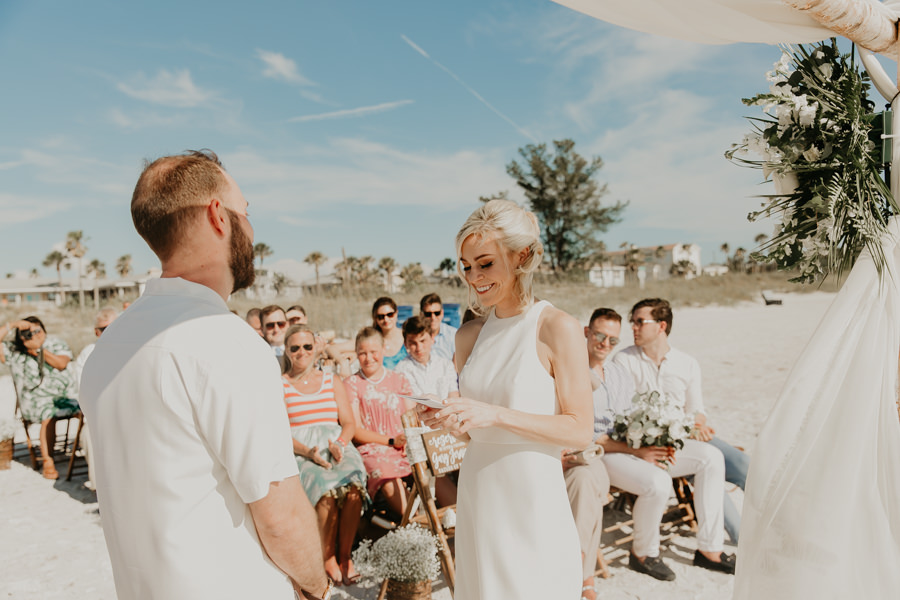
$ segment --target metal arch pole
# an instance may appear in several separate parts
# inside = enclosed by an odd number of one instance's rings
[[[900,88],[897,83],[891,80],[880,63],[872,52],[858,45],[860,57],[876,88],[879,92],[890,104],[892,112],[892,134],[897,136],[900,131],[900,93]],[[894,138],[891,148],[890,190],[896,201],[900,198],[900,138]]]

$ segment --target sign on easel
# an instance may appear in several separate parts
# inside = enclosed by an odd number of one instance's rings
[[[459,469],[466,451],[467,442],[458,438],[445,430],[440,430],[423,433],[422,437],[434,475],[440,475],[455,471]]]

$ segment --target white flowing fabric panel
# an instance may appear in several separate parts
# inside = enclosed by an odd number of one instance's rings
[[[880,284],[870,254],[863,253],[790,374],[773,411],[763,427],[754,450],[745,494],[734,594],[735,600],[794,600],[798,598],[835,599],[857,598],[874,599],[900,597],[900,464],[900,426],[896,403],[900,330],[900,217],[893,217],[883,247],[890,273]]]
[[[740,42],[777,43],[810,43],[837,35],[802,12],[794,9],[780,0],[552,0],[557,3],[604,21],[638,31],[700,43],[719,44]],[[897,4],[895,0],[884,4]]]

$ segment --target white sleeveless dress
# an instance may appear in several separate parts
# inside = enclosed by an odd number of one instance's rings
[[[457,583],[454,600],[578,600],[581,588],[581,558],[579,542],[566,491],[560,459],[561,447],[537,442],[498,428],[483,428],[469,431],[471,438],[460,472],[456,537]],[[502,319],[490,314],[460,375],[460,391],[462,396],[534,414],[553,415],[559,412],[554,383],[537,356],[537,326],[539,315],[550,304],[542,300],[520,315]]]

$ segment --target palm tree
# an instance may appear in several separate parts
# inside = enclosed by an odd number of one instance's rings
[[[368,284],[372,278],[373,274],[372,266],[375,260],[373,256],[367,255],[358,259],[358,260],[355,266],[357,274],[356,280],[361,284]]]
[[[39,275],[37,268],[32,268],[32,269],[29,274],[29,277],[32,278],[37,278]]]
[[[87,273],[93,275],[95,281],[93,291],[95,309],[99,309],[99,287],[97,284],[97,280],[106,277],[106,269],[105,264],[98,259],[93,259],[88,265],[86,269]]]
[[[274,273],[273,275],[272,284],[275,290],[276,295],[280,296],[282,293],[291,282],[283,273]]]
[[[58,276],[58,287],[63,300],[65,299],[64,294],[62,291],[62,287],[61,268],[64,266],[68,266],[68,259],[65,254],[64,254],[58,250],[52,250],[45,258],[42,264],[46,267],[52,266],[56,269]]]
[[[624,265],[626,269],[626,273],[630,273],[632,279],[637,279],[637,273],[638,269],[644,261],[644,258],[639,248],[635,245],[624,241],[619,247],[626,250],[624,257]]]
[[[746,250],[742,247],[738,247],[734,252],[733,256],[731,260],[731,265],[732,270],[737,271],[743,271],[746,254]]]
[[[66,250],[69,255],[78,259],[79,308],[84,309],[84,304],[83,273],[82,260],[86,253],[87,249],[81,242],[88,239],[84,236],[82,230],[77,230],[68,232],[65,244]]]
[[[412,291],[416,284],[421,283],[424,278],[424,271],[420,262],[411,263],[402,268],[400,274],[404,281],[404,289],[407,291]]]
[[[304,262],[313,266],[315,271],[316,283],[316,290],[317,294],[321,294],[319,268],[326,262],[327,258],[325,255],[317,251],[312,251],[304,260]]]
[[[386,286],[389,294],[393,292],[393,273],[397,268],[397,263],[392,257],[384,257],[380,259],[378,266],[380,270],[385,272],[386,278]]]
[[[131,264],[132,258],[130,254],[126,254],[118,258],[116,265],[116,270],[120,277],[123,278],[127,277],[131,273],[132,269]]]
[[[730,249],[728,242],[724,243],[720,246],[720,251],[723,252],[724,256],[723,260],[723,264],[727,265],[729,261],[728,262],[728,258]]]
[[[439,270],[446,278],[450,278],[455,270],[457,263],[451,258],[447,257],[442,260],[439,266]]]
[[[755,236],[754,240],[757,245],[762,245],[768,238],[767,234],[761,233]]]
[[[273,255],[273,251],[267,244],[263,243],[256,243],[253,248],[254,257],[260,259],[260,269],[263,265],[265,258]]]

